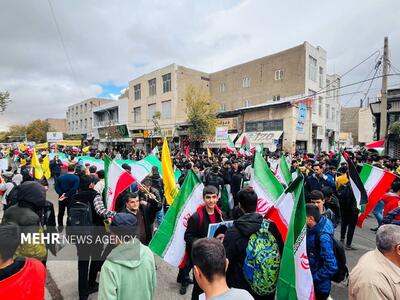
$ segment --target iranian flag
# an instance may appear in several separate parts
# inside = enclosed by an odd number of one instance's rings
[[[225,150],[229,153],[236,153],[236,149],[234,144],[232,140],[228,134],[228,137],[227,144]]]
[[[287,186],[288,186],[293,179],[292,178],[292,174],[291,174],[289,166],[285,156],[281,156],[278,163],[275,175],[276,177],[279,181]]]
[[[186,230],[188,220],[190,217],[203,202],[202,197],[202,193],[204,186],[196,174],[191,170],[190,170],[178,194],[166,213],[164,220],[149,244],[150,249],[156,254],[160,256],[163,260],[175,267],[182,265],[186,262],[184,234]]]
[[[78,156],[76,157],[75,157],[74,161],[79,162],[77,161],[82,161],[83,165],[87,164],[87,163],[91,165],[92,166],[96,166],[97,170],[97,171],[105,169],[104,168],[104,161],[99,159],[93,158],[95,157],[85,156]]]
[[[362,212],[359,217],[357,225],[361,228],[364,221],[370,212],[374,209],[376,205],[383,195],[385,193],[389,190],[392,184],[396,177],[395,175],[391,173],[380,168],[378,168],[368,164],[364,164],[360,173],[360,177],[363,184],[366,192],[368,196],[368,201],[365,206],[361,210]]]
[[[278,199],[270,208],[264,217],[269,220],[273,221],[276,225],[282,237],[283,241],[285,241],[287,237],[288,229],[292,214],[293,214],[293,210],[296,199],[299,195],[300,188],[299,187],[299,181],[303,181],[302,175],[298,175],[296,179],[291,183],[285,191]]]
[[[255,153],[253,173],[251,177],[250,184],[253,187],[259,198],[258,201],[257,210],[260,214],[264,215],[268,210],[278,199],[284,191],[283,187],[273,173],[268,167],[267,163],[259,152]]]
[[[107,209],[113,211],[114,211],[115,207],[115,203],[118,196],[123,191],[133,183],[135,182],[135,178],[125,170],[113,160],[106,155],[105,156],[104,160],[105,172],[105,181],[106,201]]]
[[[293,202],[293,209],[288,226],[288,230],[281,261],[281,268],[279,274],[275,299],[281,300],[294,299],[311,300],[315,299],[312,274],[310,269],[306,246],[306,213],[303,186],[304,180],[301,175],[300,180],[294,180],[295,185],[292,186],[293,190],[292,195],[294,195]]]

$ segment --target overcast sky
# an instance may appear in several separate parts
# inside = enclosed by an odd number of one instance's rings
[[[4,114],[0,114],[0,131],[11,124],[24,123],[38,118],[64,117],[67,106],[89,97],[116,97],[129,81],[137,76],[168,64],[175,63],[208,72],[214,71],[276,52],[308,41],[315,46],[320,45],[328,52],[328,71],[341,75],[375,51],[383,49],[383,37],[389,36],[390,58],[394,66],[400,69],[400,0],[329,1],[205,0],[199,1],[179,0],[162,1],[50,0],[59,27],[58,31],[51,13],[51,8],[47,0],[26,1],[18,0],[2,0],[0,8],[0,91],[8,90],[11,94],[13,102]],[[375,57],[341,79],[343,84],[365,79],[375,64]],[[364,94],[341,97],[344,105],[357,105]],[[380,80],[373,84],[369,96],[375,97],[380,85]],[[389,79],[390,86],[400,83],[400,75]],[[358,90],[356,86],[341,92],[346,93]],[[368,87],[366,83],[360,90],[365,92]]]

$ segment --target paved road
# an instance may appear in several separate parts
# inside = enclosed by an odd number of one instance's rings
[[[52,260],[50,256],[47,266],[48,272],[48,279],[46,285],[46,299],[78,299],[77,282],[77,261],[60,261]],[[177,269],[172,267],[165,263],[156,256],[157,274],[157,290],[155,299],[165,300],[174,299],[190,299],[190,289],[185,296],[179,295],[179,285],[176,283]],[[373,249],[375,244],[375,234],[368,229],[375,226],[375,220],[372,218],[368,218],[363,229],[357,229],[354,238],[354,245],[359,250],[347,251],[348,266],[351,270],[357,262],[359,257],[366,252]],[[334,284],[331,295],[333,299],[347,299],[347,287],[342,284]],[[55,205],[57,211],[57,197],[52,188],[48,193],[48,199],[52,201]],[[97,299],[97,294],[93,294],[89,299]],[[340,234],[336,232],[336,238]]]

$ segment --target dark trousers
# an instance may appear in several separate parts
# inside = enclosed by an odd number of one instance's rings
[[[96,281],[97,274],[101,268],[101,260],[102,244],[98,245],[77,245],[78,261],[78,283],[79,299],[84,300],[88,299],[89,293],[89,288],[95,285]]]
[[[69,200],[68,198],[67,198],[62,201],[58,201],[58,210],[57,223],[59,227],[62,226],[64,226],[63,221],[64,216],[66,208],[68,208]]]
[[[344,240],[346,236],[346,230],[347,232],[347,236],[346,245],[350,246],[351,245],[357,223],[358,217],[357,215],[350,215],[344,214],[342,215],[341,224],[341,235],[339,239]]]
[[[185,266],[183,268],[179,268],[178,276],[178,280],[181,284],[182,286],[186,286],[186,288],[189,284],[190,276],[191,264],[189,259],[187,259],[186,262]]]
[[[329,295],[329,292],[328,294],[322,293],[315,293],[316,300],[324,300],[328,299]]]

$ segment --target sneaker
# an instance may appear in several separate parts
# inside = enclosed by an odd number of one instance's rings
[[[187,287],[185,286],[181,286],[179,292],[181,295],[185,295],[187,291]]]
[[[376,227],[374,228],[370,228],[370,230],[376,232],[379,228],[380,227]]]

